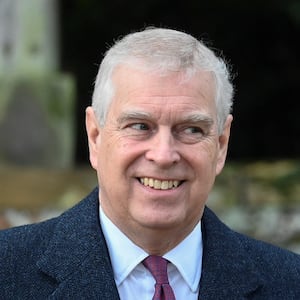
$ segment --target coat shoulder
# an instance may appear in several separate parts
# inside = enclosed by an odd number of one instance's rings
[[[257,266],[267,274],[270,279],[277,279],[287,280],[288,278],[295,279],[297,278],[299,281],[300,275],[300,255],[288,250],[275,245],[246,236],[242,234],[236,233],[238,236],[241,244],[251,259],[256,262]]]
[[[17,294],[23,299],[30,299],[34,298],[33,296],[38,290],[34,288],[34,282],[40,289],[39,291],[49,295],[55,288],[58,283],[49,276],[41,272],[38,263],[45,255],[51,245],[59,243],[56,239],[57,234],[62,234],[66,237],[63,242],[68,242],[81,226],[83,222],[82,220],[92,218],[89,212],[94,211],[94,215],[97,215],[97,207],[98,203],[96,190],[86,198],[59,216],[39,223],[26,225],[12,228],[0,231],[0,287],[5,289],[0,289],[0,299],[6,299]]]
[[[6,262],[2,258],[7,258],[11,256],[15,256],[14,262],[20,256],[26,255],[27,256],[34,256],[33,254],[37,252],[43,252],[43,251],[54,232],[57,224],[63,222],[67,230],[68,229],[69,219],[76,220],[80,223],[81,218],[88,218],[91,216],[85,216],[84,212],[93,211],[97,210],[98,203],[97,196],[98,192],[96,188],[92,193],[76,205],[60,215],[60,216],[34,224],[30,224],[3,230],[0,230],[0,256],[1,264]],[[70,222],[70,226],[75,224]],[[30,255],[29,254],[29,250],[30,248]]]
[[[243,287],[249,291],[256,291],[256,296],[262,296],[258,299],[300,299],[300,287],[299,283],[300,273],[300,255],[274,245],[253,238],[237,232],[231,229],[221,221],[218,218],[211,210],[206,209],[203,218],[202,226],[204,250],[203,261],[203,273],[206,272],[205,281],[208,284],[215,279],[216,268],[218,274],[223,274],[223,279],[217,279],[224,290],[230,281],[233,286]]]
[[[53,219],[38,223],[34,224],[25,225],[4,230],[0,230],[0,256],[1,264],[5,263],[9,263],[8,257],[13,256],[15,262],[19,256],[21,257],[26,254],[28,254],[28,250],[30,247],[32,251],[31,254],[32,254],[38,249],[41,253],[43,245],[47,244],[47,239],[53,231],[57,222],[57,218],[53,218]]]

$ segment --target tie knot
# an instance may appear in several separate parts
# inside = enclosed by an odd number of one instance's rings
[[[168,284],[167,265],[168,261],[162,257],[154,255],[149,255],[143,262],[144,266],[149,270],[156,281],[157,284]]]

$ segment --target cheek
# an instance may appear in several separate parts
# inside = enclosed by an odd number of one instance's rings
[[[211,142],[203,144],[199,147],[198,147],[192,151],[189,152],[189,155],[192,162],[192,166],[198,166],[198,170],[200,171],[202,169],[206,169],[210,167],[215,168],[217,160],[218,155],[217,146],[215,143]]]
[[[111,180],[115,177],[116,173],[111,171],[120,169],[117,167],[118,163],[119,156],[117,152],[118,148],[117,141],[113,138],[108,136],[110,135],[106,134],[103,134],[101,138],[101,139],[98,140],[97,167],[97,172],[99,180],[99,183],[104,182],[104,178],[106,180]]]
[[[122,145],[121,140],[118,135],[115,134],[115,132],[106,130],[103,134],[99,140],[98,146],[99,150],[98,156],[102,161],[111,160],[116,156],[118,152],[122,152]]]
[[[111,176],[115,178],[119,178],[127,176],[127,171],[142,154],[141,147],[137,143],[133,143],[121,137],[114,136],[101,141],[102,143],[99,148],[98,159],[100,172],[109,172]]]
[[[196,152],[192,152],[193,155],[190,155],[191,159],[189,162],[189,164],[192,169],[194,174],[193,187],[192,189],[193,193],[206,195],[210,190],[215,180],[217,167],[217,154],[215,150],[213,150],[209,147],[205,147],[200,149]]]

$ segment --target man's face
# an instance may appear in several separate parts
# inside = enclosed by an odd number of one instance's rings
[[[136,239],[146,231],[170,231],[179,236],[188,234],[201,218],[204,206],[217,174],[222,170],[226,155],[231,120],[231,116],[228,117],[223,134],[219,136],[217,132],[217,115],[214,97],[214,83],[212,75],[207,72],[200,72],[185,82],[180,73],[172,73],[164,77],[123,66],[116,70],[113,77],[115,92],[104,127],[99,127],[92,109],[87,108],[87,127],[90,149],[90,158],[92,165],[97,171],[99,181],[101,206],[109,218],[128,236],[134,235]]]

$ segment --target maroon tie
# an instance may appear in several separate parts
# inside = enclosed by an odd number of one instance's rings
[[[169,284],[167,272],[167,265],[168,261],[160,256],[150,255],[143,262],[144,266],[149,270],[156,281],[155,288],[155,292],[153,297],[152,300],[176,300],[172,289],[170,285]]]

